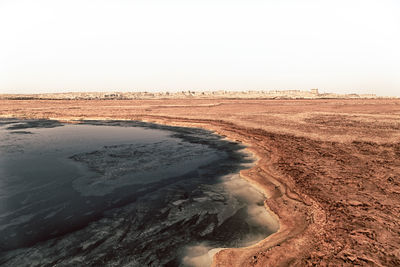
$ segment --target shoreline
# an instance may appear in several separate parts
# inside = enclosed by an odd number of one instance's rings
[[[253,160],[252,161],[247,168],[228,174],[228,176],[238,176],[238,179],[242,180],[247,183],[249,187],[252,187],[262,195],[264,199],[264,204],[263,208],[266,213],[273,218],[273,221],[268,222],[272,225],[277,223],[277,230],[271,234],[264,238],[258,241],[252,241],[253,244],[248,246],[235,248],[225,247],[215,247],[208,251],[208,255],[215,255],[224,250],[240,249],[241,250],[255,249],[259,249],[260,245],[264,243],[268,237],[280,231],[280,223],[277,215],[267,206],[266,201],[268,197],[269,192],[265,188],[258,184],[256,184],[251,180],[251,176],[247,176],[244,172],[256,167],[260,159],[258,155],[253,151],[249,149],[249,145],[240,142],[239,144],[245,146],[242,149],[242,153],[244,153],[246,158],[249,157]],[[113,118],[112,121],[125,121],[130,122],[132,121],[148,123],[154,123],[163,126],[183,127],[188,128],[197,129],[201,129],[209,131],[213,134],[218,135],[223,140],[238,142],[238,139],[234,140],[227,136],[223,136],[218,134],[218,132],[209,129],[205,127],[200,127],[188,126],[185,124],[175,124],[175,122],[165,123],[166,122],[161,123],[156,121],[142,120],[135,120],[119,119]],[[39,119],[43,119],[74,125],[72,124],[76,124],[96,121],[97,122],[108,121],[108,119],[98,118],[95,119],[91,118],[87,118],[83,120],[78,120],[67,118],[58,119],[56,118],[32,118],[35,120]],[[14,117],[10,118],[3,117],[0,119],[13,119],[22,121],[26,120],[30,120],[31,118],[23,118]],[[212,260],[210,266],[217,266],[213,263],[216,261]]]
[[[229,135],[229,130],[222,128],[223,124],[212,125],[215,127],[207,127],[207,125],[201,122],[195,121],[182,122],[178,120],[151,120],[145,119],[144,122],[152,122],[167,125],[171,125],[184,127],[199,127],[203,129],[209,130],[232,141],[238,141],[246,147],[245,149],[250,152],[254,156],[256,160],[254,164],[251,168],[239,171],[240,177],[248,182],[258,190],[262,192],[267,197],[263,204],[266,211],[274,217],[279,226],[278,231],[268,236],[264,239],[251,246],[239,248],[225,248],[217,252],[214,256],[213,261],[211,266],[215,267],[220,266],[247,266],[257,264],[257,254],[263,251],[269,251],[291,237],[299,234],[304,231],[306,227],[306,223],[302,224],[292,224],[287,222],[292,221],[298,221],[293,217],[287,215],[291,212],[285,212],[285,207],[276,208],[270,203],[275,199],[281,198],[286,194],[283,192],[277,192],[278,189],[276,183],[282,186],[282,183],[271,177],[273,176],[263,176],[267,181],[260,182],[252,173],[257,169],[262,167],[263,155],[258,150],[253,143],[244,141],[245,137],[237,134],[237,132]],[[192,125],[197,123],[197,126]]]
[[[231,141],[239,142],[245,146],[244,150],[253,157],[255,161],[250,168],[242,170],[234,174],[238,174],[240,178],[245,180],[252,186],[263,194],[266,198],[264,201],[264,208],[276,221],[278,225],[278,230],[272,234],[252,245],[247,247],[233,248],[213,248],[219,250],[214,254],[214,258],[211,266],[243,266],[243,264],[249,263],[247,259],[254,259],[254,255],[261,250],[268,250],[282,242],[291,236],[293,232],[297,233],[304,229],[303,228],[295,229],[290,229],[290,227],[295,228],[291,225],[281,224],[282,216],[279,211],[271,209],[268,205],[268,200],[272,197],[276,196],[277,184],[278,183],[280,187],[282,184],[274,178],[273,181],[267,181],[267,186],[257,181],[251,174],[251,172],[260,167],[260,162],[263,158],[257,153],[257,149],[253,148],[254,145],[242,141],[237,138],[243,138],[239,135],[229,135],[228,131],[222,128],[216,129],[214,127],[210,128],[202,124],[195,126],[192,125],[200,122],[192,121],[183,123],[176,120],[166,121],[142,119],[136,120],[148,123],[155,123],[167,126],[175,126],[182,127],[199,128],[210,131],[218,135]],[[86,121],[103,121],[110,120],[110,118],[92,118],[78,119],[62,117],[60,118],[36,118],[27,118],[9,117],[9,119],[48,119],[73,124]],[[112,120],[127,121],[134,121],[127,119],[112,118]],[[220,125],[216,125],[216,127],[220,127]]]

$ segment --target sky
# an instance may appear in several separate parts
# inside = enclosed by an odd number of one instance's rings
[[[0,0],[0,93],[30,93],[88,91],[163,91],[204,90],[274,90],[319,88],[323,92],[350,93],[371,93],[388,96],[400,96],[400,0],[178,0]]]

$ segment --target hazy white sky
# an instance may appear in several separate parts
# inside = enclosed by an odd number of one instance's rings
[[[322,91],[343,93],[350,92],[400,96],[400,0],[394,0],[162,0],[0,0],[0,93],[29,93],[75,91],[135,91],[194,90],[303,89],[318,88]]]

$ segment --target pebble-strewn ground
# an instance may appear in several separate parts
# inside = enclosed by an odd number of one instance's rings
[[[254,266],[317,265],[347,266],[360,265],[400,266],[400,100],[372,99],[368,100],[259,100],[186,99],[182,100],[96,101],[13,101],[1,100],[0,105],[0,117],[50,118],[67,120],[80,119],[100,119],[104,118],[145,120],[178,125],[202,127],[213,130],[232,139],[245,142],[260,159],[254,168],[242,172],[242,176],[265,190],[269,197],[266,201],[267,206],[276,214],[280,221],[280,230],[257,245],[248,248],[223,250],[214,257],[214,266]]]

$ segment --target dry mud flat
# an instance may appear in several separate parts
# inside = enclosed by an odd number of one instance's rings
[[[174,125],[201,127],[212,130],[231,139],[243,142],[260,158],[252,169],[240,172],[243,177],[265,191],[268,197],[264,204],[280,219],[280,230],[254,246],[248,248],[223,250],[215,255],[213,266],[275,266],[298,265],[363,265],[400,266],[400,100],[387,99],[353,100],[262,100],[190,99],[176,100],[49,101],[32,101],[0,100],[0,117],[43,118],[66,120],[97,119],[121,119],[150,121]]]

